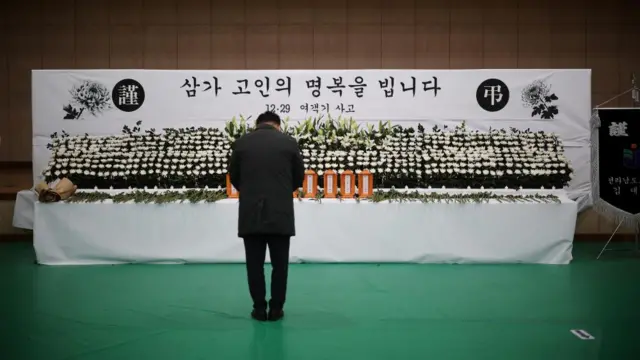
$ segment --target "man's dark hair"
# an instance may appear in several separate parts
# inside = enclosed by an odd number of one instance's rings
[[[262,124],[265,123],[271,123],[275,124],[279,126],[281,124],[281,120],[279,116],[275,113],[270,111],[268,111],[259,115],[256,121],[256,125]]]

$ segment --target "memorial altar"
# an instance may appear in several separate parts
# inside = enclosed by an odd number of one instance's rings
[[[481,195],[483,202],[454,203],[413,201],[379,202],[330,199],[319,201],[311,199],[295,200],[297,234],[292,240],[290,260],[294,262],[377,263],[393,262],[440,263],[521,263],[566,264],[570,262],[576,215],[576,203],[570,200],[563,191],[522,192],[502,190],[492,199],[477,190],[462,193]],[[73,265],[139,263],[211,263],[244,262],[243,240],[237,238],[237,199],[222,199],[214,202],[153,204],[149,203],[115,203],[111,200],[99,203],[70,203],[36,204],[34,244],[39,263],[49,265]],[[501,203],[498,196],[526,196],[539,195],[538,201],[526,202],[524,198]],[[461,192],[439,190],[434,193],[460,196]],[[105,193],[117,194],[122,192],[112,190]],[[552,197],[558,200],[544,202]]]
[[[298,141],[307,171],[304,187],[291,196],[295,204],[297,236],[292,239],[291,262],[529,263],[569,264],[577,212],[589,202],[590,71],[586,70],[494,70],[460,71],[399,70],[211,71],[89,70],[83,71],[34,71],[34,150],[34,183],[69,180],[79,188],[75,195],[56,203],[33,202],[34,245],[39,263],[49,265],[76,265],[138,263],[211,263],[244,261],[243,245],[236,235],[238,193],[228,183],[226,168],[234,140],[252,130],[252,118],[237,115],[276,111],[284,118],[283,130]],[[16,204],[16,224],[28,224],[26,206]],[[20,193],[21,204],[31,197]],[[63,100],[45,94],[64,94]]]

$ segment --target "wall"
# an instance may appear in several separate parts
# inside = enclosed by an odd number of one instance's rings
[[[589,1],[585,0],[539,1],[505,0],[235,0],[12,0],[0,5],[0,87],[0,161],[31,161],[30,69],[53,68],[158,68],[165,69],[212,68],[235,69],[318,68],[593,68],[593,104],[598,104],[629,88],[631,73],[635,70],[640,78],[640,48],[637,40],[640,35],[640,0]],[[581,216],[580,232],[607,232],[612,225],[587,212]],[[609,106],[631,106],[630,95],[611,102]]]

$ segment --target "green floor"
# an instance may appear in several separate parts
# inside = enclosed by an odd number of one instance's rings
[[[46,267],[33,265],[33,252],[28,243],[0,244],[0,360],[42,359],[46,360],[69,359],[169,359],[173,360],[206,359],[340,360],[379,359],[545,359],[640,359],[640,261],[610,253],[604,261],[593,260],[599,249],[598,244],[576,245],[576,261],[570,266],[495,265],[292,265],[286,320],[280,323],[256,323],[248,318],[249,303],[243,265],[140,265],[85,267]],[[581,340],[571,333],[570,329],[583,329],[594,336],[595,340]]]

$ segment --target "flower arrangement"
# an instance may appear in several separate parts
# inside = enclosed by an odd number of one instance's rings
[[[464,122],[452,129],[435,127],[428,132],[421,124],[414,128],[380,122],[377,126],[359,124],[353,119],[308,119],[292,126],[286,119],[281,128],[298,141],[307,168],[315,171],[319,176],[318,186],[322,187],[322,173],[330,169],[341,173],[347,169],[359,173],[365,169],[373,173],[375,188],[504,188],[562,188],[571,180],[572,169],[564,156],[562,143],[555,134],[514,129],[492,129],[486,133],[468,130]],[[252,129],[247,120],[241,117],[227,122],[224,129],[210,128],[165,129],[161,134],[152,129],[142,132],[140,122],[132,129],[125,126],[121,135],[109,136],[74,136],[53,134],[50,146],[52,157],[44,173],[47,182],[66,176],[81,188],[110,188],[117,189],[138,188],[223,188],[233,141]]]
[[[59,177],[69,177],[81,188],[135,188],[154,187],[165,188],[178,187],[199,188],[220,186],[224,184],[227,171],[227,161],[230,155],[230,143],[225,135],[220,129],[212,128],[165,129],[163,134],[156,134],[154,128],[141,134],[139,121],[132,130],[125,126],[121,136],[80,136],[72,137],[65,133],[60,136],[53,134],[51,148],[53,156],[45,173],[47,183]]]

